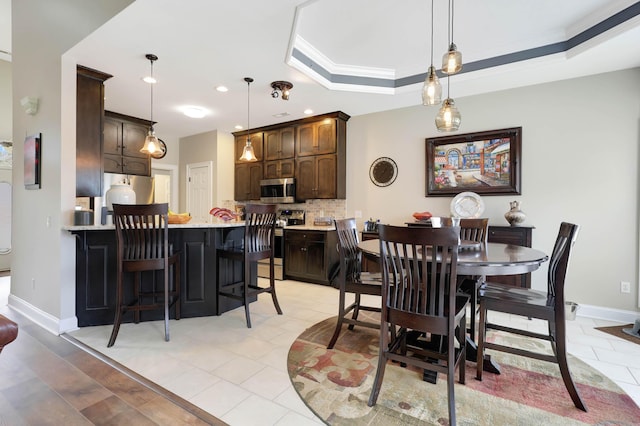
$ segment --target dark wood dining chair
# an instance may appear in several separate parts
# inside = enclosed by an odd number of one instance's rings
[[[466,337],[466,313],[469,297],[456,291],[456,276],[459,241],[459,227],[429,228],[380,225],[379,230],[382,277],[382,308],[378,366],[368,405],[375,406],[382,384],[386,365],[388,360],[409,364],[428,370],[447,375],[447,391],[450,425],[456,425],[454,387],[455,368],[459,367],[459,383],[465,383]],[[415,334],[428,336],[423,340],[431,340],[432,345],[425,345],[422,340],[411,339]]]
[[[357,246],[359,240],[355,218],[348,219],[335,220],[335,226],[338,238],[338,249],[340,257],[338,276],[334,281],[339,291],[338,317],[335,331],[327,347],[329,349],[333,348],[342,330],[343,324],[348,324],[348,329],[353,330],[355,325],[371,328],[380,329],[380,320],[372,321],[358,319],[360,311],[381,312],[380,301],[374,306],[362,304],[362,295],[381,296],[381,273],[361,272],[362,261],[361,252]],[[353,295],[354,299],[353,303],[347,304],[347,294]]]
[[[134,311],[134,323],[140,322],[140,311],[159,309],[164,309],[165,340],[169,342],[169,311],[171,306],[175,305],[175,319],[180,319],[180,253],[173,253],[168,241],[168,203],[161,204],[149,204],[129,205],[113,204],[114,219],[117,243],[117,268],[116,311],[112,333],[107,346],[111,347],[115,342],[125,312]],[[164,271],[161,290],[157,285],[156,275],[143,283],[141,276],[142,272],[157,271]],[[134,273],[133,289],[125,289],[124,273]],[[170,284],[169,267],[173,267],[173,285]],[[125,300],[125,295],[128,299],[133,292],[133,300]]]
[[[278,302],[276,292],[274,270],[274,245],[276,214],[276,204],[246,204],[245,209],[245,215],[244,238],[242,247],[224,248],[218,248],[216,252],[218,307],[217,312],[219,316],[221,312],[221,304],[220,295],[240,301],[244,305],[247,327],[251,329],[251,323],[249,305],[252,298],[262,293],[270,293],[277,313],[282,316],[282,311]],[[221,283],[220,264],[220,259],[228,259],[232,261],[241,262],[243,266],[242,279],[228,284]],[[260,287],[257,282],[253,285],[251,272],[253,264],[262,259],[269,259],[269,285],[265,287]]]
[[[472,340],[476,340],[476,321],[478,305],[478,294],[479,288],[484,284],[484,277],[480,276],[462,276],[458,278],[459,282],[458,287],[460,291],[464,292],[470,296],[470,301],[471,317],[469,321],[468,329]],[[488,239],[488,218],[460,218],[460,239],[463,241],[468,241],[486,244]],[[442,218],[444,226],[451,226],[452,222],[451,218]]]
[[[489,349],[546,361],[558,364],[564,383],[575,406],[586,412],[587,408],[581,398],[570,373],[567,361],[566,342],[565,307],[564,291],[567,268],[572,247],[577,237],[579,226],[564,222],[560,226],[548,267],[547,293],[498,283],[488,283],[480,289],[479,303],[480,313],[478,348],[477,354],[478,358],[477,379],[482,380],[482,362],[485,350]],[[486,332],[491,329],[497,330],[531,338],[549,341],[553,354],[540,353],[487,341]],[[488,311],[500,312],[548,321],[548,334],[543,334],[517,328],[513,325],[507,326],[490,323],[487,318]]]

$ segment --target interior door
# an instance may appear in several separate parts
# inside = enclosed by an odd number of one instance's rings
[[[212,162],[204,162],[200,163],[187,164],[187,210],[192,216],[191,223],[207,223],[211,221],[210,209],[213,207],[212,202]]]

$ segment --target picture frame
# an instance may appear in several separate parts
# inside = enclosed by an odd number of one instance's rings
[[[426,139],[426,180],[426,196],[450,196],[465,192],[473,192],[484,195],[521,195],[521,151],[522,127],[509,128]]]
[[[41,189],[41,146],[42,138],[40,133],[37,134],[31,135],[26,137],[24,143],[24,181],[25,189]]]

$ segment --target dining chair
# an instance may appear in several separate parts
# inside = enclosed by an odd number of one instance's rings
[[[484,283],[484,276],[462,276],[458,278],[459,282],[458,286],[459,290],[469,295],[470,299],[471,319],[470,317],[468,329],[472,340],[476,339],[476,323],[478,299],[478,293],[479,289]],[[460,237],[461,241],[467,241],[486,244],[488,239],[488,218],[461,218],[459,223],[460,229]],[[452,226],[452,222],[451,218],[442,218],[444,226]]]
[[[494,350],[555,363],[558,364],[564,383],[575,406],[586,412],[587,408],[580,396],[570,373],[567,360],[566,345],[565,301],[564,293],[566,272],[572,247],[577,237],[579,226],[570,223],[562,222],[553,248],[548,267],[547,291],[544,292],[497,283],[488,283],[480,289],[479,299],[480,315],[477,360],[477,379],[482,380],[482,362],[486,349]],[[488,341],[486,337],[487,331],[492,329],[526,337],[549,341],[553,354],[537,352]],[[518,328],[512,322],[507,326],[490,323],[487,317],[488,311],[499,312],[547,321],[548,332],[544,334]]]
[[[459,227],[429,228],[380,225],[379,230],[382,277],[382,307],[378,366],[368,405],[375,405],[382,385],[386,364],[390,360],[447,375],[447,393],[450,425],[456,425],[454,389],[455,368],[459,367],[459,383],[465,383],[466,338],[466,313],[469,297],[456,291],[456,276],[459,242]],[[427,336],[422,339],[412,339],[414,335]],[[430,339],[430,344],[423,344]]]
[[[348,324],[348,329],[353,330],[355,325],[371,328],[380,329],[380,320],[374,321],[362,320],[358,318],[360,311],[381,312],[380,304],[373,306],[362,304],[362,295],[381,296],[381,273],[361,272],[362,261],[361,252],[357,247],[358,241],[358,234],[355,218],[334,221],[338,239],[338,248],[340,259],[336,286],[339,291],[339,298],[338,317],[335,331],[327,347],[329,349],[333,348],[342,330],[343,324]],[[353,303],[347,304],[347,294],[353,295],[354,299]],[[352,316],[348,317],[351,312]]]
[[[246,204],[245,209],[245,222],[243,243],[241,247],[221,248],[216,249],[217,285],[217,315],[221,314],[221,296],[237,300],[244,304],[247,327],[251,329],[251,323],[249,306],[250,300],[262,293],[270,293],[277,313],[282,316],[282,312],[276,294],[274,270],[274,245],[276,214],[276,204]],[[231,261],[242,263],[242,279],[231,283],[222,284],[220,263],[221,259],[227,259]],[[252,282],[252,265],[263,259],[269,259],[269,284],[266,288]]]
[[[131,205],[113,204],[113,218],[115,225],[117,250],[116,312],[112,332],[107,346],[111,347],[115,342],[125,312],[134,311],[134,323],[140,322],[140,311],[164,309],[165,341],[169,341],[169,308],[175,305],[175,319],[180,319],[180,253],[173,253],[168,240],[168,203],[161,204],[143,204]],[[163,271],[162,281],[163,285],[161,289],[157,285],[158,280],[156,275],[143,283],[141,276],[142,272],[159,271]],[[124,273],[134,273],[133,289],[125,287]],[[169,267],[173,268],[173,285],[170,285]]]

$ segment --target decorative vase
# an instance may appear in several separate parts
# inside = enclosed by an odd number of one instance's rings
[[[109,211],[113,211],[113,204],[136,204],[136,195],[132,188],[128,185],[123,183],[117,183],[111,185],[110,189],[106,193],[106,206]]]
[[[520,201],[511,201],[510,204],[510,211],[506,212],[504,216],[511,226],[516,226],[523,222],[526,218],[525,213],[520,210]]]

